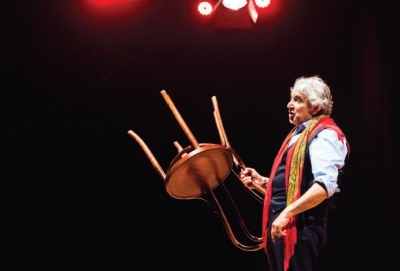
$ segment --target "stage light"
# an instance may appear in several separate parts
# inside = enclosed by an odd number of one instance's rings
[[[211,14],[212,10],[212,7],[210,3],[206,2],[201,2],[198,6],[198,10],[200,14],[205,15],[205,16]]]
[[[225,7],[233,10],[237,10],[243,7],[247,4],[247,0],[223,0],[222,3]]]
[[[263,8],[267,7],[270,3],[272,1],[268,0],[255,0],[256,5],[261,8]]]

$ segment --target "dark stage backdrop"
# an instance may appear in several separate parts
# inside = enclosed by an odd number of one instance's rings
[[[104,17],[88,12],[82,1],[49,0],[45,1],[15,1],[2,7],[1,56],[1,91],[2,127],[1,131],[0,266],[3,270],[170,270],[184,271],[223,270],[230,268],[252,270],[269,270],[264,252],[242,252],[231,243],[217,217],[203,201],[173,199],[167,194],[162,181],[140,147],[127,133],[131,128],[145,141],[165,171],[177,152],[172,142],[177,141],[184,147],[190,144],[159,92],[165,89],[198,141],[202,143],[220,143],[213,116],[212,97],[216,95],[229,141],[246,164],[267,175],[281,142],[291,127],[287,120],[286,106],[290,88],[298,76],[320,75],[331,87],[334,98],[333,117],[346,134],[351,146],[350,158],[335,209],[330,213],[329,242],[320,259],[321,270],[330,271],[362,265],[364,270],[399,270],[393,254],[399,249],[398,226],[398,185],[394,176],[394,151],[398,146],[394,136],[400,120],[393,109],[399,98],[395,86],[399,60],[398,32],[399,21],[395,9],[381,1],[348,1],[278,0],[273,12],[260,14],[257,24],[252,26],[240,20],[227,27],[221,13],[213,20],[198,19],[192,9],[197,1],[137,1],[137,11],[127,9],[122,15]],[[228,178],[227,183],[233,186],[234,196],[255,234],[260,233],[261,205],[235,186],[236,178]]]

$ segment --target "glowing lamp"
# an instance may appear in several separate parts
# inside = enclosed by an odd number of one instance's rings
[[[255,0],[256,5],[261,8],[265,8],[266,7],[270,4],[270,0]]]
[[[237,10],[243,7],[247,4],[247,0],[223,0],[222,3],[225,7],[233,10]]]
[[[210,14],[212,11],[212,7],[210,3],[206,2],[201,2],[198,6],[198,12],[199,10],[200,14],[205,15],[205,16]]]

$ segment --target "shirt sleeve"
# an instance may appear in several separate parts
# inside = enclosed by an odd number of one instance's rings
[[[347,153],[348,152],[345,138],[341,141],[339,140],[336,131],[329,129],[323,129],[311,143],[309,148],[312,171],[314,177],[314,181],[323,185],[327,191],[329,197],[335,193],[340,191],[338,187],[337,181],[340,168],[344,166]]]

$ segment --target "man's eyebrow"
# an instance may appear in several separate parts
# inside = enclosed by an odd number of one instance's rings
[[[303,100],[303,97],[299,94],[294,94],[296,95],[291,95],[291,98],[300,98],[298,99]]]

